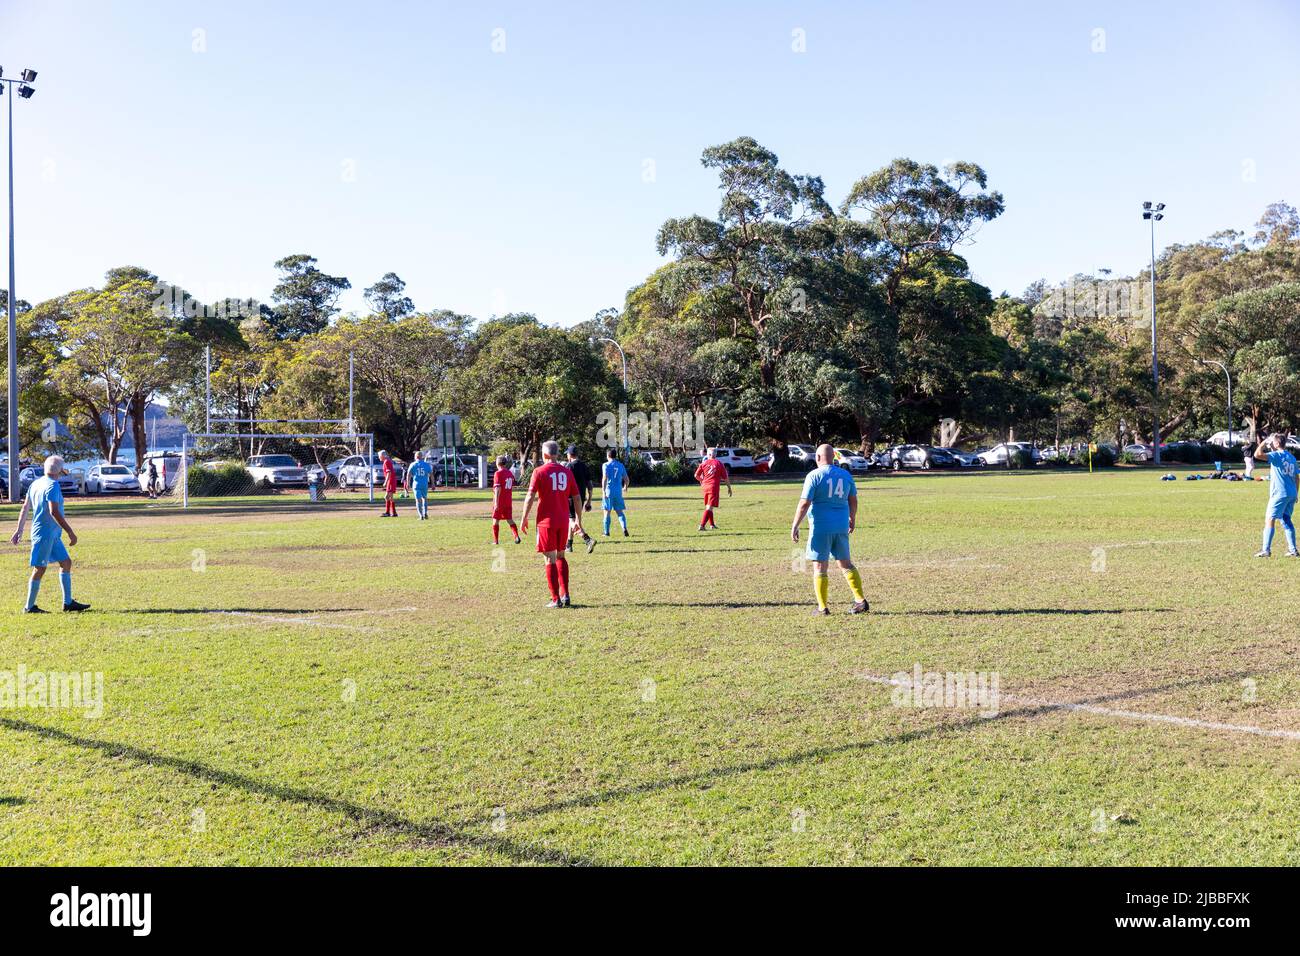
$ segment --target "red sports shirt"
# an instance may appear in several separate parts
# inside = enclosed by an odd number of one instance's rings
[[[498,505],[512,505],[512,490],[514,486],[515,479],[512,471],[506,468],[500,468],[493,475],[493,487],[501,490],[497,492],[498,498]]]
[[[395,491],[397,482],[395,466],[391,458],[389,459],[384,459],[382,469],[385,490]]]
[[[706,459],[696,468],[695,478],[703,487],[717,489],[727,477],[726,465],[716,459]]]
[[[547,462],[533,472],[530,480],[529,491],[538,495],[537,525],[565,523],[566,527],[569,520],[568,498],[580,495],[576,481],[568,466],[555,462]]]

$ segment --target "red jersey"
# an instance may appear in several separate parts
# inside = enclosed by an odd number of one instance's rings
[[[397,487],[396,468],[391,458],[383,460],[382,470],[384,483],[384,487],[386,491],[395,491]]]
[[[495,489],[502,489],[497,494],[498,504],[512,504],[512,490],[516,481],[512,471],[506,468],[499,468],[494,474],[492,484]]]
[[[706,459],[697,467],[694,478],[706,489],[717,489],[727,478],[727,473],[725,465],[716,459]]]
[[[536,493],[538,497],[537,525],[562,523],[567,527],[569,520],[569,498],[579,496],[579,491],[576,480],[568,467],[556,462],[546,462],[532,473],[529,488],[530,493]]]

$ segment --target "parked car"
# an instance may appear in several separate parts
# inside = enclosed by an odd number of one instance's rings
[[[979,453],[979,457],[988,465],[1007,465],[1008,448],[1025,452],[1029,454],[1033,463],[1038,464],[1042,458],[1042,453],[1029,442],[1014,442],[1010,443],[1001,443]]]
[[[82,494],[84,475],[80,469],[69,470],[65,469],[64,473],[57,478],[63,496]],[[43,468],[33,465],[23,469],[20,473],[20,493],[25,495],[31,484],[43,474]]]
[[[85,490],[87,494],[102,494],[123,493],[138,494],[141,490],[138,478],[128,465],[101,463],[92,466],[86,473],[85,482]]]
[[[852,473],[867,473],[872,466],[872,462],[857,451],[847,448],[835,448],[835,463],[847,469]]]
[[[929,470],[935,468],[949,468],[960,467],[955,457],[945,450],[932,446],[907,444],[894,447],[888,450],[888,467],[895,471],[906,469],[914,469]]]
[[[1153,459],[1152,446],[1144,444],[1135,444],[1124,445],[1123,453],[1132,457],[1135,461],[1144,462],[1148,462]]]
[[[284,487],[306,487],[308,482],[306,469],[290,455],[277,454],[251,456],[245,466],[256,485],[263,488]]]
[[[790,459],[801,463],[810,469],[817,467],[815,461],[816,450],[814,446],[803,444],[789,444],[787,447],[787,452]]]
[[[171,490],[179,479],[182,468],[182,459],[180,453],[159,451],[147,453],[137,473],[138,485],[141,491],[148,491],[148,465],[151,460],[154,464],[158,474],[159,486],[163,491]],[[191,454],[191,466],[193,461]]]
[[[775,461],[775,453],[768,453],[754,458],[754,470],[756,474],[769,474]]]
[[[936,450],[948,453],[957,463],[961,468],[977,468],[986,466],[984,460],[974,453],[961,451],[950,447],[937,447]]]
[[[716,452],[717,459],[727,466],[729,471],[752,471],[755,467],[755,461],[752,453],[749,449],[738,448],[717,447]]]
[[[339,469],[337,483],[342,488],[352,489],[367,487],[372,484],[381,488],[383,484],[383,468],[381,459],[377,456],[354,455],[345,459]],[[399,484],[404,480],[405,468],[401,461],[393,459]]]
[[[659,450],[646,450],[639,453],[641,458],[649,467],[654,468],[659,466],[665,461],[667,457],[663,451]]]

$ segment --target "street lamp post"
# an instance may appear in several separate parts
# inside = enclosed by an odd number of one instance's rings
[[[1217,360],[1197,359],[1202,364],[1212,364],[1218,366],[1224,373],[1227,380],[1227,446],[1231,448],[1233,435],[1233,410],[1232,387],[1230,372],[1228,366],[1223,362]]]
[[[1150,296],[1151,302],[1151,337],[1153,388],[1153,462],[1160,465],[1160,419],[1158,399],[1159,383],[1157,348],[1156,289],[1156,265],[1154,235],[1154,224],[1163,218],[1164,203],[1153,203],[1149,201],[1143,203],[1143,219],[1150,222],[1151,252]]]
[[[8,169],[9,255],[7,316],[8,350],[8,458],[9,466],[8,499],[12,504],[19,501],[20,483],[17,479],[19,468],[17,342],[15,282],[13,144],[13,100],[16,95],[28,100],[35,91],[32,85],[36,78],[36,71],[24,68],[18,80],[4,78],[0,67],[0,94],[9,91],[8,118]]]
[[[599,337],[598,341],[609,343],[615,346],[619,351],[622,363],[622,381],[625,395],[627,392],[627,362],[625,353],[622,347],[618,342],[611,338],[605,337]],[[620,424],[620,429],[622,433],[625,457],[630,456],[630,450],[627,429],[626,416],[622,416],[623,420]]]

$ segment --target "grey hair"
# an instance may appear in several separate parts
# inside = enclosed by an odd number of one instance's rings
[[[541,449],[543,454],[554,458],[558,458],[560,450],[558,441],[553,440],[549,440],[542,443]]]
[[[44,460],[43,469],[45,475],[51,477],[57,477],[62,473],[64,466],[64,459],[58,455],[51,455]]]

